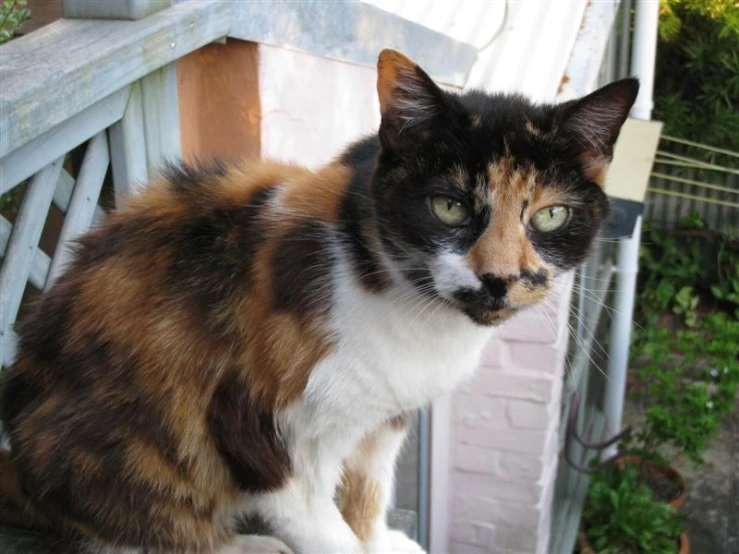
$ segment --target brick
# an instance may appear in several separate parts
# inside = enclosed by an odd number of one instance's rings
[[[494,554],[492,551],[485,547],[478,545],[474,545],[468,544],[461,542],[456,542],[452,541],[450,544],[450,548],[449,552],[455,554]]]
[[[559,327],[565,326],[568,320],[570,311],[570,306],[572,301],[573,289],[575,278],[575,271],[573,270],[558,277],[551,296],[552,300],[548,302],[556,308],[557,314],[559,321]]]
[[[527,342],[516,341],[508,343],[508,349],[511,362],[510,371],[517,369],[553,374],[558,373],[561,366],[562,353],[556,344],[542,344]]]
[[[553,344],[557,342],[561,333],[560,329],[556,324],[556,314],[543,314],[541,311],[542,307],[537,307],[520,313],[500,327],[500,330],[497,336],[507,341],[517,341],[530,343],[547,344]]]
[[[537,547],[536,554],[550,554],[549,541],[550,543],[550,527],[548,526],[541,529],[537,536]]]
[[[467,472],[495,475],[498,470],[498,463],[497,458],[502,454],[488,449],[484,449],[473,446],[462,444],[457,444],[454,449],[454,468]]]
[[[494,540],[492,546],[499,552],[504,552],[532,554],[537,551],[537,536],[530,528],[512,527],[501,525],[496,526]]]
[[[484,368],[493,369],[498,369],[503,368],[509,365],[509,361],[507,358],[503,340],[497,334],[492,337],[483,350],[481,357],[480,366]]]
[[[536,529],[541,518],[541,512],[537,504],[523,504],[479,497],[467,497],[459,495],[455,498],[455,509],[453,513],[454,520],[461,522],[475,520],[527,528]]]
[[[469,544],[475,544],[475,529],[470,521],[460,521],[453,524],[450,534],[451,540]]]
[[[538,502],[540,495],[540,486],[534,482],[519,482],[500,479],[493,476],[472,473],[454,472],[453,483],[457,492],[462,495],[483,497],[498,500],[506,500],[519,503],[530,504]]]
[[[552,375],[525,375],[507,371],[481,372],[470,385],[470,392],[496,397],[509,398],[515,398],[546,403],[550,402],[552,389],[554,385]]]
[[[558,460],[560,448],[560,439],[559,430],[558,426],[549,430],[547,434],[547,438],[545,442],[542,458],[546,463],[556,465]]]
[[[452,399],[453,419],[454,423],[469,428],[495,429],[508,428],[509,424],[506,415],[506,400],[497,398],[493,398],[472,393],[473,394],[455,394]]]
[[[494,525],[483,523],[472,523],[475,533],[475,544],[478,544],[489,549],[494,548],[495,542],[496,530]]]
[[[454,430],[456,439],[459,443],[492,449],[541,455],[545,444],[545,431],[523,430],[502,430],[492,431],[472,429],[457,426]]]
[[[522,400],[512,399],[507,401],[506,413],[507,421],[511,428],[524,429],[547,429],[551,421],[551,417],[549,411],[549,406],[539,403]]]
[[[542,458],[538,456],[527,455],[508,452],[500,452],[497,458],[497,470],[496,475],[500,478],[520,481],[533,482],[537,482],[540,478],[542,472],[545,468]]]

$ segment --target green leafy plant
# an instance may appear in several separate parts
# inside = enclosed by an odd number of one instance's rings
[[[8,41],[16,34],[23,22],[30,18],[30,11],[26,7],[27,3],[26,0],[3,0],[0,4],[0,44]]]
[[[711,231],[699,216],[693,212],[681,220],[681,229],[670,231],[647,227],[643,233],[640,254],[640,286],[637,318],[648,320],[651,314],[668,311],[682,316],[688,326],[698,325],[699,312],[704,300],[713,299],[726,305],[739,319],[739,241]]]
[[[734,308],[733,312],[737,319],[739,319],[739,252],[725,247],[728,240],[722,245],[718,258],[718,282],[710,286],[711,292],[716,299],[727,304],[731,304]]]
[[[689,327],[696,327],[698,315],[696,310],[700,299],[694,292],[693,286],[683,286],[674,298],[675,303],[673,307],[673,312],[684,317],[685,324]]]
[[[739,4],[734,0],[660,0],[659,41],[656,68],[655,91],[655,117],[665,122],[665,133],[694,141],[739,151],[739,110],[735,110],[739,97]],[[713,160],[722,155],[697,150],[690,155]]]
[[[639,402],[643,411],[643,419],[626,443],[630,451],[646,459],[665,465],[665,452],[673,456],[683,455],[699,464],[711,438],[717,434],[726,415],[734,407],[739,378],[739,358],[736,353],[739,342],[739,253],[736,240],[712,232],[695,213],[681,220],[681,229],[674,231],[646,229],[642,237],[641,270],[638,305],[632,338],[629,398]]]
[[[598,554],[662,554],[677,553],[679,549],[679,539],[682,529],[682,517],[669,505],[654,500],[651,489],[639,481],[637,468],[628,464],[621,468],[614,464],[593,474],[583,514],[586,535],[590,543]]]
[[[689,297],[695,296],[692,289],[696,283],[706,282],[709,278],[711,270],[710,264],[706,264],[706,242],[702,237],[677,236],[658,229],[647,228],[643,234],[640,255],[641,283],[639,308],[644,312],[670,310],[677,305],[679,309],[674,313],[686,313],[692,302]],[[690,311],[694,312],[698,305],[697,301]],[[683,295],[678,301],[677,294]],[[692,230],[692,226],[685,231]],[[692,288],[686,291],[686,287]]]
[[[735,348],[739,341],[739,321],[721,313],[708,316],[693,328],[676,332],[650,325],[641,328],[635,332],[636,340],[632,348],[632,380],[635,384],[630,392],[630,397],[641,402],[644,409],[644,420],[626,441],[626,448],[644,458],[663,464],[667,463],[662,454],[667,446],[674,455],[682,455],[699,464],[711,438],[716,435],[726,414],[733,408],[739,377],[739,362]]]

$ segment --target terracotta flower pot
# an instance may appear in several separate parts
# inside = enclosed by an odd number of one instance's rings
[[[687,496],[687,486],[683,476],[678,470],[671,466],[663,467],[651,461],[644,461],[641,457],[635,456],[625,456],[618,459],[616,462],[621,468],[626,464],[632,464],[637,465],[642,464],[666,475],[669,479],[679,483],[681,491],[678,496],[666,502],[678,511],[683,505]]]
[[[598,554],[589,542],[586,534],[584,530],[581,526],[578,536],[578,547],[580,551],[580,554]],[[679,554],[690,554],[690,542],[687,534],[683,532],[680,537],[680,543]]]

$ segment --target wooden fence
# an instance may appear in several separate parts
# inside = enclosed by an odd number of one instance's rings
[[[696,212],[708,224],[709,228],[739,236],[739,153],[696,143],[669,136],[663,136],[653,172],[645,203],[644,219],[646,224],[668,229],[678,227],[682,218]]]

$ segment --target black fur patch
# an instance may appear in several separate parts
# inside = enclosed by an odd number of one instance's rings
[[[315,219],[304,223],[280,239],[274,251],[271,262],[272,275],[273,307],[276,311],[288,311],[303,319],[312,313],[326,311],[330,306],[329,301],[331,269],[335,259],[329,248],[329,230],[321,223]]]
[[[282,486],[291,472],[291,465],[288,452],[276,426],[275,414],[261,406],[259,400],[252,397],[249,391],[250,387],[236,370],[226,374],[219,383],[209,405],[207,419],[209,428],[221,455],[228,466],[235,481],[246,492],[261,492],[274,490]]]
[[[480,278],[488,292],[494,299],[500,299],[504,298],[507,292],[507,281],[501,278],[487,274],[480,277]]]
[[[374,217],[370,190],[370,186],[380,148],[378,136],[371,136],[352,145],[342,157],[342,161],[353,169],[353,173],[341,205],[340,220],[340,228],[343,240],[347,244],[352,265],[358,279],[369,291],[380,292],[390,284],[379,259],[368,246],[365,231],[373,225]]]
[[[224,177],[228,172],[228,165],[222,160],[217,159],[206,163],[200,162],[193,164],[177,164],[171,163],[167,164],[163,173],[164,178],[168,181],[176,192],[183,193],[197,192],[205,186],[210,179]]]
[[[545,269],[542,268],[535,272],[532,271],[526,268],[521,268],[521,280],[525,282],[527,286],[534,288],[538,288],[546,286],[548,281],[548,275]]]
[[[218,334],[225,333],[219,322],[223,320],[223,311],[228,312],[230,301],[237,293],[247,291],[251,285],[251,270],[255,253],[265,239],[264,223],[257,221],[261,211],[275,192],[275,188],[264,188],[256,191],[247,205],[219,207],[187,222],[180,228],[175,230],[175,256],[170,271],[170,279],[178,292],[183,292],[193,300],[205,322]]]

